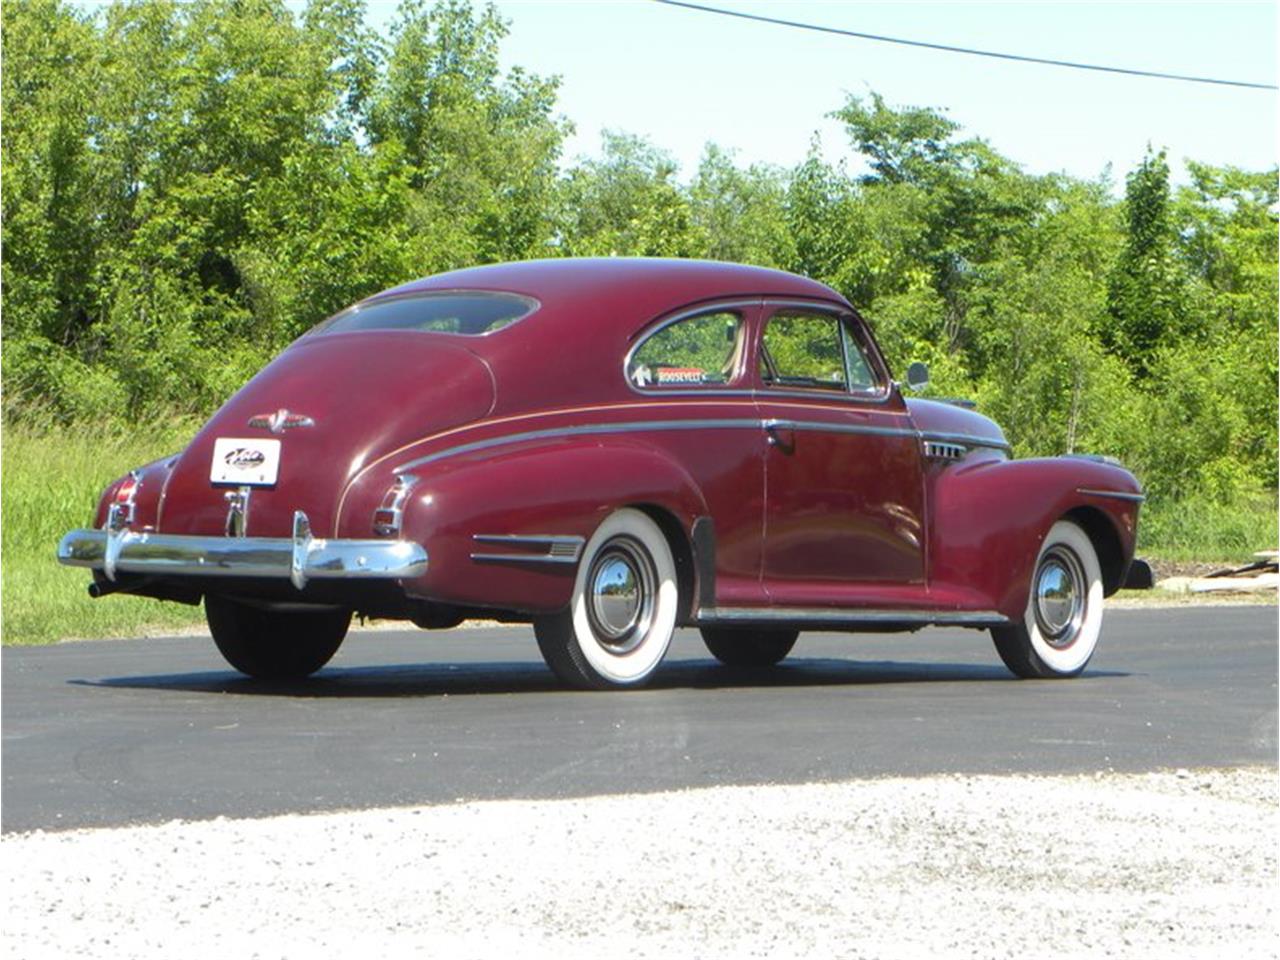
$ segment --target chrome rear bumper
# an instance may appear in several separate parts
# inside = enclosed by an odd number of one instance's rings
[[[133,531],[126,529],[81,529],[68,532],[58,545],[58,559],[61,564],[101,570],[110,581],[120,572],[170,576],[212,576],[287,579],[300,591],[310,579],[400,579],[421,576],[428,568],[428,553],[420,544],[403,540],[313,538],[306,515],[299,510],[294,516],[293,538],[225,537],[178,535]]]

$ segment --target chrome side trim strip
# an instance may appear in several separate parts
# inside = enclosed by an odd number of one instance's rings
[[[843,433],[916,438],[920,434],[912,428],[881,427],[864,425],[751,418],[726,418],[627,422],[568,426],[516,433],[456,446],[411,460],[394,468],[394,472],[399,474],[446,458],[524,442],[575,436],[715,429],[751,429],[764,431],[767,425],[796,429]],[[979,441],[976,437],[974,442],[989,446],[993,445],[991,441]]]
[[[472,553],[469,558],[476,563],[523,563],[572,565],[577,563],[577,558],[546,555],[542,554],[510,554],[488,553]]]
[[[578,536],[552,535],[491,535],[477,534],[472,537],[478,543],[500,546],[504,545],[521,547],[540,548],[542,552],[514,553],[471,553],[471,559],[475,562],[503,563],[507,562],[528,563],[577,564],[585,543],[585,538]]]
[[[899,624],[916,625],[951,625],[981,627],[1009,624],[1008,618],[996,611],[943,611],[912,609],[854,608],[791,608],[779,607],[761,608],[713,607],[700,610],[697,619],[698,623],[739,624],[762,623],[799,623],[815,625]]]
[[[736,419],[701,419],[613,423],[558,427],[494,437],[450,448],[409,461],[394,468],[396,474],[443,459],[507,445],[531,441],[564,437],[654,431],[714,429],[748,429],[762,430],[762,420],[740,418]]]
[[[254,577],[291,580],[300,590],[309,579],[397,579],[418,577],[429,569],[426,548],[411,541],[312,538],[305,514],[295,513],[293,537],[283,538],[190,536],[129,531],[74,530],[62,537],[56,557],[64,565],[99,569],[112,581],[118,572],[171,576]]]
[[[770,419],[765,423],[776,428],[833,433],[916,438],[918,433],[914,428],[884,427],[855,424],[842,424],[823,421],[804,421],[784,419]]]
[[[1144,494],[1088,488],[1077,488],[1077,493],[1088,495],[1139,503],[1145,502],[1146,498]]]

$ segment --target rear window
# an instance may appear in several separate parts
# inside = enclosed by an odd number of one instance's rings
[[[477,336],[499,330],[534,311],[539,304],[532,299],[513,294],[486,292],[443,292],[396,296],[356,305],[335,315],[312,329],[311,334],[322,334],[377,330],[403,330],[446,333]]]

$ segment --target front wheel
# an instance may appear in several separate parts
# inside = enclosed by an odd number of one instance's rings
[[[1052,527],[1041,548],[1031,580],[1030,594],[1022,622],[991,630],[998,654],[1008,668],[1020,678],[1065,678],[1080,675],[1093,654],[1100,634],[1103,615],[1103,587],[1100,565],[1090,538],[1080,527],[1069,521],[1059,521]]]
[[[217,648],[231,666],[250,677],[269,680],[299,679],[310,675],[326,664],[338,650],[347,632],[352,614],[350,610],[283,611],[255,606],[223,596],[205,595],[206,619]]]
[[[587,544],[580,562],[569,608],[561,613],[538,619],[534,624],[538,646],[547,665],[563,682],[582,689],[607,689],[640,685],[650,677],[667,651],[674,631],[678,605],[676,571],[671,549],[658,525],[640,510],[627,508],[616,511],[603,522]]]
[[[798,638],[798,630],[776,629],[742,629],[703,627],[701,633],[705,645],[717,660],[726,665],[736,667],[771,667],[781,662],[791,651]]]

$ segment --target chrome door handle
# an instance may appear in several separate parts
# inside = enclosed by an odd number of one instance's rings
[[[776,419],[770,419],[763,422],[767,441],[769,445],[777,447],[785,452],[790,452],[795,446],[795,426],[794,422]]]

